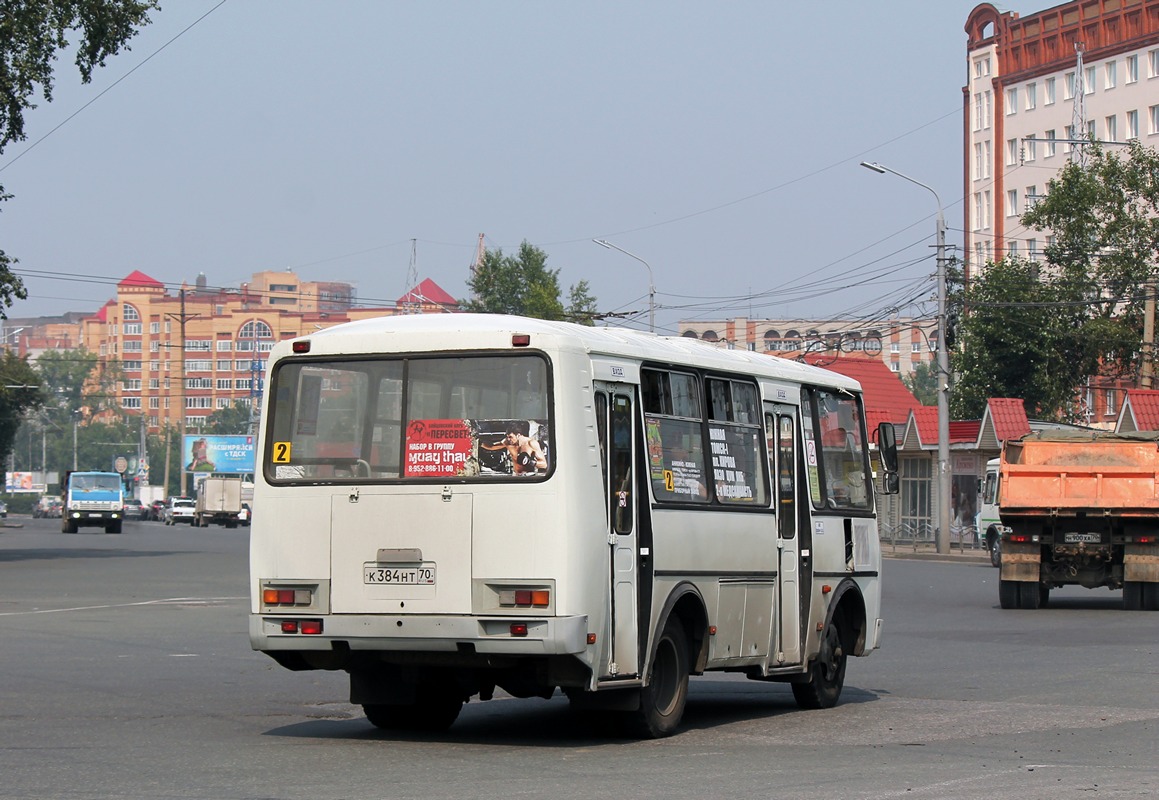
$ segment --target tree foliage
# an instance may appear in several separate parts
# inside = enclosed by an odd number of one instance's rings
[[[203,432],[212,435],[244,435],[250,433],[251,415],[251,410],[249,405],[241,401],[235,401],[232,405],[224,408],[218,409],[208,416],[203,427]]]
[[[1095,328],[1083,296],[1083,289],[1062,278],[1042,274],[1038,263],[1012,258],[988,265],[986,271],[971,284],[964,297],[969,313],[959,324],[959,347],[952,353],[952,370],[957,377],[951,399],[951,413],[958,418],[981,418],[990,397],[1022,398],[1029,416],[1046,419],[1071,420],[1076,416],[1075,391],[1099,366],[1100,347],[1092,336]]]
[[[43,404],[45,397],[41,384],[40,377],[24,357],[17,356],[12,350],[5,350],[0,361],[0,459],[6,459],[12,448],[15,437],[25,415]]]
[[[582,280],[570,287],[567,307],[562,302],[558,271],[547,268],[547,253],[524,240],[517,255],[504,255],[501,249],[485,251],[482,261],[468,282],[474,298],[461,304],[465,310],[480,313],[513,314],[551,320],[569,319],[590,324],[595,312],[596,299],[591,295],[587,280]]]
[[[936,361],[918,363],[911,374],[902,377],[902,381],[922,405],[937,405],[937,389],[938,385],[937,378],[938,371]]]
[[[76,34],[76,66],[84,83],[89,83],[94,67],[104,67],[108,57],[116,55],[141,28],[150,22],[148,12],[159,7],[158,0],[5,0],[0,15],[0,154],[9,143],[25,140],[25,112],[37,107],[34,100],[39,93],[47,103],[53,99],[55,61],[57,52],[71,47],[70,34]],[[10,269],[17,261],[0,249],[0,318],[6,317],[5,311],[14,300],[28,297],[23,283]],[[0,203],[11,198],[0,185]]]

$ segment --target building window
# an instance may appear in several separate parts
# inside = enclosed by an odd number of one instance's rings
[[[1093,65],[1085,69],[1083,92],[1085,94],[1092,94],[1095,92],[1096,80],[1096,69]]]
[[[1056,100],[1056,79],[1052,77],[1044,80],[1044,105],[1053,105]]]
[[[1008,116],[1013,115],[1017,113],[1018,93],[1018,87],[1012,87],[1006,90],[1006,105],[1005,114]]]
[[[1130,110],[1126,112],[1126,136],[1127,140],[1139,139],[1139,116],[1137,110]]]
[[[898,361],[890,361],[890,367],[891,371],[896,373],[900,372],[900,365]]]
[[[1149,107],[1149,134],[1153,135],[1159,132],[1159,105],[1154,105]]]
[[[1105,413],[1108,417],[1114,415],[1116,412],[1115,402],[1116,398],[1114,389],[1108,389],[1105,393],[1105,400],[1106,406]]]
[[[1035,82],[1031,82],[1026,86],[1025,95],[1025,107],[1027,111],[1034,110],[1037,104],[1037,85]]]
[[[1138,55],[1134,54],[1126,57],[1125,61],[1126,75],[1125,82],[1128,84],[1136,83],[1138,80]]]
[[[1115,88],[1117,84],[1117,61],[1111,60],[1104,64],[1104,89],[1109,90]]]
[[[141,335],[142,331],[142,326],[140,322],[136,322],[134,323],[124,323],[123,328],[123,333],[126,335]]]
[[[140,316],[135,307],[127,303],[124,303],[122,309],[122,317],[124,321],[140,321]]]
[[[149,401],[148,405],[150,409],[158,409],[160,406],[160,397],[149,397]]]
[[[232,350],[232,341],[228,339],[219,339],[216,343],[216,350],[219,352],[228,352]]]
[[[234,371],[249,371],[251,368],[251,360],[236,360],[234,363]]]
[[[232,379],[226,378],[217,378],[216,381],[216,388],[219,390],[232,390]]]
[[[1076,72],[1067,72],[1064,77],[1064,100],[1071,100],[1075,96],[1077,87],[1076,80],[1077,77]]]
[[[1025,200],[1025,206],[1027,211],[1031,210],[1040,198],[1037,192],[1037,188],[1034,184],[1030,186],[1026,187]]]
[[[1151,78],[1159,77],[1159,49],[1149,51],[1148,56],[1148,60],[1149,68],[1148,77]]]
[[[215,403],[215,407],[218,409],[223,409],[228,408],[232,405],[230,398],[224,397],[216,398]]]
[[[982,196],[980,192],[974,194],[974,203],[975,207],[974,212],[974,224],[973,228],[976,232],[983,227],[982,222]]]
[[[208,378],[187,378],[185,384],[187,389],[210,389],[213,385],[212,379]]]
[[[212,407],[212,397],[208,396],[198,396],[194,397],[185,397],[185,407],[188,409],[206,409]]]
[[[1017,189],[1011,189],[1006,191],[1006,216],[1010,217],[1018,215],[1019,211],[1018,202],[1018,193]]]
[[[1031,261],[1038,261],[1039,259],[1038,243],[1036,239],[1029,239],[1027,242],[1028,256]]]
[[[191,360],[187,359],[185,362],[185,368],[186,372],[203,371],[212,371],[212,367],[213,365],[211,360]]]
[[[1025,161],[1030,162],[1035,161],[1037,154],[1037,145],[1036,134],[1032,134],[1027,136],[1024,143],[1025,151]]]
[[[1064,153],[1070,153],[1074,148],[1074,141],[1076,137],[1074,125],[1067,125],[1065,131],[1065,138],[1066,140],[1064,148]]]
[[[1008,139],[1006,145],[1006,166],[1015,166],[1018,162],[1018,139]]]
[[[142,387],[142,381],[139,379],[127,379],[122,382],[124,391],[140,391]]]
[[[185,344],[184,349],[187,351],[202,351],[207,352],[211,350],[212,344],[212,340],[185,340]]]
[[[141,371],[142,363],[140,360],[127,360],[122,362],[122,369],[125,371],[134,371],[138,372]]]
[[[983,119],[983,128],[988,130],[991,126],[990,118],[991,116],[991,92],[988,90],[983,93],[983,102],[984,106]]]
[[[1112,115],[1105,118],[1105,140],[1112,142],[1118,142],[1117,119],[1117,115]]]
[[[241,340],[268,339],[272,338],[272,330],[267,324],[259,320],[251,320],[242,326],[237,338]],[[238,349],[242,349],[243,341],[238,341]]]
[[[252,385],[252,379],[235,379],[233,388],[239,390],[249,390]]]
[[[142,342],[139,340],[128,340],[123,342],[123,352],[142,352]]]
[[[157,320],[150,323],[150,334],[158,334],[160,331],[160,324]]]
[[[983,192],[983,211],[984,227],[988,230],[991,226],[991,190],[987,190]]]
[[[121,407],[127,409],[141,409],[141,397],[125,397],[121,399]]]
[[[980,180],[982,176],[983,161],[982,160],[982,144],[978,142],[974,144],[974,165],[973,176],[975,180]]]
[[[901,458],[900,485],[901,521],[903,527],[910,537],[917,539],[932,535],[930,506],[931,480],[931,459],[924,457],[919,458]]]
[[[1046,141],[1044,146],[1045,148],[1044,157],[1049,158],[1054,156],[1056,152],[1056,132],[1053,128],[1045,132]]]
[[[160,342],[156,340],[150,340],[150,352],[154,353],[158,353],[160,349]]]
[[[1019,250],[1018,244],[1019,246],[1018,240],[1012,239],[1007,241],[1007,252],[1009,256],[1013,257],[1017,257]]]
[[[974,98],[974,121],[973,130],[977,131],[982,129],[983,123],[982,93],[975,93]]]
[[[916,353],[921,353],[921,343],[920,339],[915,334],[915,338],[911,341],[911,352]]]

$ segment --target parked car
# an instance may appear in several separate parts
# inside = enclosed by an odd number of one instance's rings
[[[252,511],[248,503],[243,503],[240,511],[238,515],[238,521],[241,526],[250,526],[252,519]]]
[[[145,518],[145,510],[141,500],[130,498],[124,500],[123,511],[123,519],[141,520]]]
[[[32,516],[35,518],[60,518],[62,513],[63,504],[61,498],[57,496],[45,496],[40,498],[36,505],[33,507]]]
[[[164,521],[164,509],[167,503],[163,500],[159,499],[153,501],[150,505],[146,507],[148,519],[156,521]]]
[[[172,497],[169,501],[164,510],[164,522],[168,525],[174,525],[178,523],[184,523],[191,524],[195,515],[195,502],[193,498],[185,497]]]

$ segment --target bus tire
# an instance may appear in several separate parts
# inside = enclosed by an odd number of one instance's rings
[[[658,642],[645,686],[640,689],[640,704],[638,710],[629,714],[628,726],[631,733],[642,738],[662,738],[673,734],[679,726],[686,705],[690,668],[690,655],[685,631],[679,619],[670,616]]]
[[[1137,581],[1124,581],[1123,586],[1123,606],[1125,610],[1131,611],[1144,609],[1144,583]]]
[[[463,703],[462,696],[452,691],[429,684],[418,686],[416,702],[403,704],[363,704],[363,711],[368,720],[377,728],[384,730],[442,733],[449,729],[459,716]]]
[[[999,580],[999,593],[1000,607],[1003,609],[1016,609],[1020,608],[1020,585],[1017,581]]]
[[[840,630],[832,619],[827,625],[821,637],[820,649],[816,657],[810,662],[806,681],[791,684],[792,692],[800,709],[822,709],[834,707],[837,703],[842,692],[846,668],[847,656],[841,639]]]
[[[1020,595],[1019,599],[1021,608],[1031,610],[1038,609],[1042,603],[1041,585],[1036,582],[1019,582],[1018,584]]]

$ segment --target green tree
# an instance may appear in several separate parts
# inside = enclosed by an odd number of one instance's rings
[[[567,309],[563,305],[559,280],[559,271],[547,268],[547,253],[524,240],[517,255],[504,255],[501,249],[485,251],[482,261],[468,283],[474,299],[461,303],[465,310],[480,313],[505,313],[554,320],[572,318],[590,323],[596,302],[585,279],[570,287]]]
[[[26,357],[17,356],[12,350],[5,350],[0,362],[0,458],[6,463],[7,456],[11,452],[19,429],[27,413],[40,407],[45,399],[40,377],[28,362]]]
[[[903,377],[902,381],[922,405],[937,405],[937,365],[935,361],[918,363],[912,373]]]
[[[1048,185],[1046,195],[1021,217],[1023,225],[1040,230],[1051,229],[1055,239],[1044,251],[1048,266],[1042,273],[1067,284],[1087,304],[1085,311],[1092,324],[1085,326],[1085,334],[1096,338],[1104,368],[1126,372],[1134,370],[1141,338],[1143,295],[1139,288],[1154,280],[1159,259],[1159,152],[1133,141],[1124,149],[1107,150],[1096,144],[1085,145],[1085,159],[1068,163]]]
[[[149,19],[148,12],[159,7],[158,0],[6,0],[0,12],[0,154],[8,144],[26,139],[24,113],[35,108],[34,98],[40,94],[47,103],[53,100],[54,68],[57,52],[71,47],[70,34],[77,33],[75,64],[84,83],[90,82],[94,67],[103,67],[108,57],[116,55]],[[22,282],[10,269],[17,261],[0,249],[0,318],[6,318],[6,311],[15,299],[24,299],[28,295]],[[0,203],[11,198],[0,185]]]
[[[1012,258],[989,265],[964,294],[968,314],[958,323],[958,346],[952,353],[952,372],[957,376],[951,398],[951,413],[958,418],[981,418],[990,397],[1022,398],[1029,416],[1064,421],[1076,419],[1075,389],[1098,368],[1102,340],[1101,321],[1091,319],[1082,281],[1077,286],[1065,277],[1041,273],[1038,263]]]
[[[215,411],[207,417],[202,432],[212,435],[244,435],[250,433],[251,410],[249,405],[241,401],[235,401],[232,405]]]

